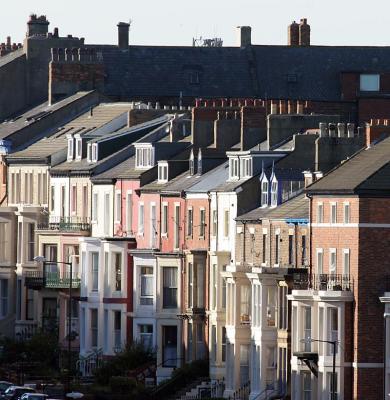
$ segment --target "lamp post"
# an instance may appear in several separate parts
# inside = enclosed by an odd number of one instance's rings
[[[73,263],[69,262],[47,261],[44,256],[37,256],[33,259],[37,262],[41,262],[43,265],[43,270],[44,278],[45,280],[46,269],[46,265],[56,265],[61,264],[69,266],[70,273],[69,282],[69,295],[68,318],[68,333],[67,337],[68,347],[68,366],[67,383],[67,387],[66,391],[70,393],[71,379],[71,363],[72,359],[71,352],[71,343],[72,331],[71,327],[72,313],[72,289],[73,281],[72,277],[73,269]]]
[[[307,339],[303,339],[300,341],[306,343],[311,342],[309,343],[314,342],[327,343],[332,345],[333,347],[333,361],[332,382],[332,395],[331,399],[333,400],[337,400],[336,381],[336,373],[335,369],[336,361],[336,346],[338,342],[336,341],[326,340],[322,340],[309,338]]]

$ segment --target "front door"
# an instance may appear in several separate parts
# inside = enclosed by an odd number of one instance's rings
[[[45,332],[55,332],[57,328],[57,299],[55,298],[43,298],[42,307],[42,327]]]

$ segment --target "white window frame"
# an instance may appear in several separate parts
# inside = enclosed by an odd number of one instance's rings
[[[331,202],[330,205],[330,224],[336,224],[337,222],[337,203],[335,202]]]
[[[271,182],[271,207],[275,207],[277,206],[278,198],[278,183],[277,179],[274,178]]]
[[[380,91],[380,74],[360,74],[359,84],[360,91],[369,92],[376,92]]]
[[[323,202],[318,202],[317,205],[317,223],[323,223],[324,221],[324,206]]]
[[[175,203],[174,206],[174,216],[173,220],[174,228],[174,249],[177,250],[180,248],[180,228],[181,210],[180,203]]]
[[[335,248],[330,248],[329,251],[329,274],[332,275],[333,275],[337,274],[337,249]],[[334,264],[333,266],[332,260],[333,254],[334,256]]]
[[[119,224],[121,222],[122,218],[122,201],[121,192],[120,190],[116,190],[115,193],[115,223]]]
[[[348,224],[351,223],[351,210],[350,203],[348,202],[344,202],[343,205],[343,222],[344,224]]]
[[[139,169],[148,169],[154,166],[154,147],[149,145],[144,145],[142,146],[135,146],[136,148],[136,168]]]
[[[158,183],[167,183],[168,181],[168,163],[166,162],[159,162],[158,165]]]
[[[98,143],[94,143],[90,146],[92,146],[92,158],[91,156],[92,162],[97,162],[98,160],[98,152],[99,154],[98,147]]]
[[[167,237],[168,235],[168,225],[169,211],[169,207],[167,202],[163,202],[162,204],[161,217],[161,236],[163,237]]]
[[[144,235],[145,225],[145,206],[144,202],[140,202],[138,208],[138,233],[137,231],[138,236],[142,236]]]
[[[143,307],[147,306],[145,307],[153,306],[154,304],[154,289],[153,291],[154,285],[154,269],[152,265],[140,265],[138,270],[139,272],[139,296],[138,301],[140,306]],[[143,296],[142,289],[142,281],[144,276],[145,278],[146,279],[151,280],[152,293],[150,294],[144,294]],[[143,272],[143,267],[149,269],[144,271],[150,273],[141,273]],[[145,299],[144,304],[142,304],[143,300],[141,299]]]
[[[75,159],[77,160],[81,160],[82,158],[82,139],[80,137],[76,137],[75,140]]]
[[[324,274],[323,273],[324,253],[322,248],[317,248],[316,251],[316,270],[318,275]]]
[[[96,292],[100,291],[99,290],[99,267],[100,259],[99,261],[100,256],[98,251],[92,251],[91,253],[90,251],[90,256],[91,262],[90,260],[91,270],[91,291]],[[97,262],[98,263],[94,264],[94,257],[95,253],[97,255],[97,259],[96,257]],[[94,275],[96,269],[96,285],[94,285]]]
[[[261,182],[261,207],[268,207],[268,206],[269,198],[268,200],[269,194],[269,183],[268,179],[264,178],[263,179]],[[266,189],[265,191],[265,187],[266,185]]]
[[[157,244],[157,210],[156,203],[151,201],[150,206],[150,233],[149,231],[150,247],[152,248],[156,248]],[[154,217],[153,219],[153,215],[154,213]]]
[[[242,158],[240,159],[241,163],[240,174],[241,172],[240,178],[248,178],[252,177],[252,170],[253,172],[252,163],[252,158],[248,157],[244,158]]]
[[[224,212],[224,237],[227,238],[229,237],[230,229],[230,210],[226,208],[223,212]]]
[[[201,238],[205,238],[206,234],[206,211],[204,207],[201,207],[199,210],[199,237]]]
[[[350,262],[351,264],[350,255],[350,249],[344,249],[342,250],[343,258],[343,275],[347,277],[348,276],[350,275]],[[347,264],[346,261],[348,261],[348,265],[345,264]]]
[[[229,159],[229,180],[239,180],[240,177],[239,172],[240,174],[239,165],[239,158],[237,157],[233,157]]]
[[[218,224],[218,213],[216,209],[212,209],[211,213],[212,219],[212,229],[211,236],[215,237],[217,236]]]
[[[10,223],[2,220],[1,222],[0,220],[0,228],[1,226],[0,233],[0,263],[4,263],[8,261],[9,255],[9,228],[8,230],[9,226]]]
[[[70,198],[71,203],[70,205],[71,211],[71,215],[76,215],[77,213],[77,186],[76,184],[72,184],[71,187],[71,200]]]
[[[192,238],[193,236],[193,209],[192,207],[188,207],[187,210],[187,229],[186,236]]]
[[[92,194],[92,222],[97,222],[98,214],[99,192],[95,191]]]
[[[132,210],[133,205],[132,190],[128,190],[126,193],[126,230],[127,236],[132,236],[133,234],[132,225],[133,217],[132,213],[133,209]]]
[[[67,139],[68,146],[67,147],[67,161],[72,161],[74,157],[74,140],[73,136],[68,136]]]

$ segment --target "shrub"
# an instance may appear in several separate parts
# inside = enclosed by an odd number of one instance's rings
[[[129,371],[133,370],[155,359],[155,352],[150,349],[145,349],[142,344],[136,342],[127,345],[124,350],[105,362],[101,367],[95,370],[94,374],[95,378],[95,382],[101,385],[108,385],[111,377],[126,376],[128,375]]]
[[[132,393],[135,388],[137,384],[135,380],[136,379],[120,376],[112,376],[110,379],[109,384],[111,389],[113,393],[128,394]]]

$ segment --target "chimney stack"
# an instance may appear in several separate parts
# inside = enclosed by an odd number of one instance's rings
[[[128,50],[129,42],[129,33],[130,23],[120,22],[117,24],[118,30],[118,47],[123,50]]]
[[[27,37],[38,36],[47,36],[48,31],[49,21],[47,21],[47,19],[45,15],[38,16],[35,14],[31,14],[29,20],[27,24],[28,25],[27,32]]]
[[[251,45],[251,27],[249,26],[240,26],[238,27],[239,31],[239,43],[241,48],[244,48]]]
[[[302,46],[310,46],[310,25],[307,24],[307,19],[305,18],[300,20],[299,29],[299,45]]]
[[[299,24],[297,24],[294,20],[288,27],[288,45],[291,46],[299,46]]]

